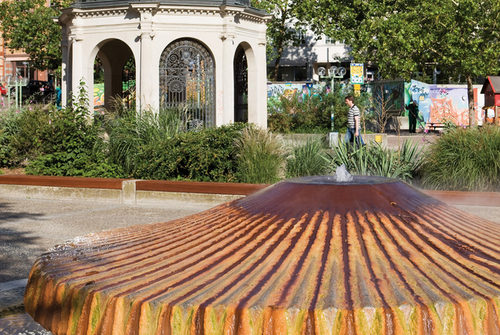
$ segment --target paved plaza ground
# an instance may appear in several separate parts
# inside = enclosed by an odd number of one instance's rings
[[[6,198],[0,194],[0,335],[29,335],[50,334],[33,321],[28,315],[23,312],[22,299],[27,277],[32,264],[39,255],[49,248],[73,238],[94,232],[133,225],[167,221],[201,211],[216,205],[215,203],[170,200],[155,204],[137,206],[91,201],[47,200]],[[500,203],[498,207],[474,206],[455,206],[461,209],[496,222],[500,223]]]
[[[167,221],[192,214],[212,207],[216,203],[167,201],[158,204],[138,207],[106,202],[84,201],[24,199],[7,198],[0,195],[0,335],[27,335],[50,334],[33,321],[22,309],[22,300],[27,278],[32,264],[39,255],[53,246],[74,238],[94,232],[133,225]]]

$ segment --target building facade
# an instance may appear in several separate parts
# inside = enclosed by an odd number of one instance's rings
[[[349,52],[349,47],[344,43],[333,40],[325,35],[318,35],[308,29],[302,32],[298,31],[296,32],[301,35],[298,39],[300,45],[292,46],[287,46],[284,50],[279,65],[279,72],[278,81],[289,82],[301,82],[305,81],[318,82],[324,79],[330,75],[334,69],[340,70],[335,74],[339,80],[349,79],[350,63],[354,61]],[[365,81],[369,82],[374,80],[374,70],[368,67],[365,71]],[[274,70],[275,59],[270,59],[268,63],[268,73]],[[290,30],[295,25],[290,22]],[[341,68],[345,69],[344,72]]]
[[[37,80],[48,81],[48,71],[39,71],[30,66],[30,60],[29,55],[22,50],[16,50],[7,47],[0,30],[0,83],[6,84],[10,81],[18,80],[20,79],[27,83],[30,80]],[[46,5],[50,6],[50,0],[46,0]],[[10,1],[12,0],[0,0],[0,2]]]

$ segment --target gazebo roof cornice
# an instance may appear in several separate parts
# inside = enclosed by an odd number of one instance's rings
[[[121,6],[138,3],[151,4],[185,5],[192,6],[219,6],[226,5],[246,7],[250,7],[250,0],[155,0],[157,1],[151,0],[76,0],[72,5],[73,8],[97,8],[108,7]]]
[[[114,15],[118,13],[126,13],[129,9],[141,10],[150,9],[154,7],[154,11],[178,13],[192,13],[190,14],[213,12],[239,13],[239,15],[244,15],[247,20],[262,22],[270,19],[269,14],[264,11],[251,7],[247,0],[164,0],[151,1],[137,0],[76,0],[72,6],[64,10],[62,15],[58,20],[63,24],[75,16],[79,16],[88,17]]]

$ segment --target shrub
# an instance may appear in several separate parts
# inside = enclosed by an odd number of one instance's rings
[[[0,167],[6,167],[10,166],[11,159],[12,155],[12,151],[10,145],[10,137],[11,135],[8,128],[13,122],[13,113],[9,110],[4,111],[0,111]]]
[[[422,186],[437,189],[443,189],[477,191],[500,191],[500,128],[493,126],[486,126],[481,128],[462,129],[462,128],[451,129],[446,132],[435,142],[430,147],[422,167]]]
[[[4,112],[0,119],[0,166],[9,167],[18,166],[40,155],[43,151],[42,145],[43,135],[48,125],[49,115],[49,110],[39,105],[33,105],[20,110],[8,110]]]
[[[411,180],[416,176],[421,163],[421,159],[420,150],[414,145],[407,141],[405,141],[399,150],[384,149],[380,144],[372,144],[358,147],[344,143],[339,143],[333,150],[332,163],[337,166],[344,164],[346,168],[351,174],[381,176],[391,178],[398,178],[407,181]]]
[[[134,174],[135,178],[152,179],[187,179],[205,181],[232,182],[236,181],[236,156],[237,150],[233,142],[241,136],[241,131],[245,125],[237,123],[216,128],[208,128],[195,131],[181,132],[169,138],[165,138],[161,141],[153,141],[142,146],[137,159],[138,165]]]
[[[296,177],[317,175],[321,175],[327,173],[329,169],[329,161],[324,151],[322,142],[318,140],[309,140],[304,144],[293,148],[293,155],[287,159],[286,167],[287,173],[287,177]]]
[[[134,110],[121,111],[119,115],[104,123],[109,136],[109,156],[112,162],[121,166],[127,175],[132,175],[137,168],[138,161],[140,153],[143,147],[153,147],[157,146],[161,147],[163,142],[175,135],[185,128],[180,116],[178,110],[173,109],[171,110],[161,110],[158,114],[151,111],[143,111],[140,115]]]
[[[334,131],[344,131],[347,123],[347,114],[348,108],[344,100],[349,88],[336,85],[334,92],[327,93],[323,92],[310,96],[301,93],[288,97],[283,96],[270,98],[268,105],[268,126],[271,131],[285,133],[291,132],[304,133],[324,133],[330,131],[331,127],[331,114],[334,113]],[[356,98],[356,104],[363,111],[369,107],[370,101],[367,93],[362,93],[360,97]]]
[[[283,167],[284,159],[284,154],[282,148],[282,143],[277,136],[268,131],[255,127],[251,126],[244,129],[240,138],[236,140],[236,146],[238,151],[237,156],[238,175],[240,181],[250,183],[274,183],[280,179],[280,172]]]
[[[90,121],[89,115],[86,91],[81,88],[78,101],[74,106],[70,103],[68,107],[60,110],[53,108],[48,111],[48,121],[41,127],[40,140],[41,155],[37,156],[25,169],[28,174],[74,176],[93,176],[122,177],[123,173],[120,167],[112,163],[108,163],[104,143],[101,137],[99,125]]]
[[[38,157],[26,167],[26,174],[42,175],[65,176],[103,177],[104,178],[120,178],[126,176],[122,169],[119,165],[109,162],[104,151],[98,147],[105,145],[101,142],[96,142],[93,149],[85,148],[73,148],[67,151],[57,151],[50,153],[44,154]]]

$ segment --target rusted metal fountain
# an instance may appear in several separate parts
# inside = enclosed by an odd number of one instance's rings
[[[355,177],[351,182],[340,182],[332,175],[283,181],[245,198],[221,205],[199,214],[168,222],[108,231],[87,236],[57,247],[40,257],[32,268],[25,296],[25,308],[35,320],[55,334],[434,334],[500,334],[500,225],[465,213],[427,196],[399,181],[375,177]]]

